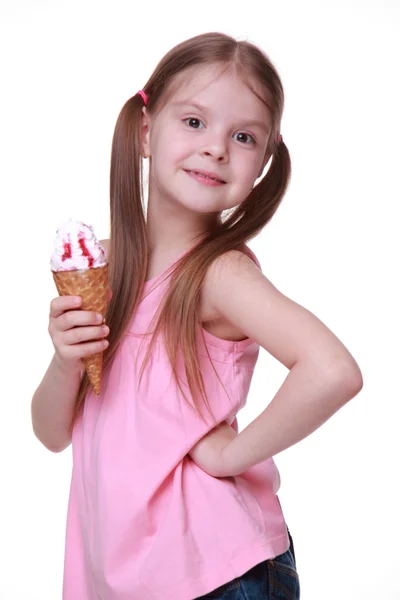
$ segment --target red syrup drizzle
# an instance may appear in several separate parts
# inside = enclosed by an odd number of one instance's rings
[[[85,240],[84,238],[80,236],[79,240],[79,244],[81,248],[82,252],[82,255],[88,258],[88,268],[92,268],[94,264],[94,259],[90,252],[86,246]]]
[[[61,258],[63,262],[68,259],[72,257],[72,249],[70,241],[70,237],[68,234],[68,242],[64,242],[63,244],[64,252]]]
[[[94,259],[90,252],[86,246],[85,239],[81,236],[79,240],[79,245],[82,251],[82,255],[88,258],[88,268],[92,268],[94,264]],[[64,252],[62,256],[62,260],[63,262],[68,259],[72,259],[72,246],[70,240],[70,236],[68,233],[68,241],[63,243]]]

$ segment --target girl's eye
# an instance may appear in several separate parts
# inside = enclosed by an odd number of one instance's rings
[[[249,144],[255,143],[255,141],[253,137],[250,134],[242,132],[238,132],[240,133],[235,134],[237,141],[238,141],[245,144]]]
[[[199,129],[202,124],[203,126],[203,124],[199,119],[195,118],[188,118],[183,121],[186,123],[192,128],[194,128]]]

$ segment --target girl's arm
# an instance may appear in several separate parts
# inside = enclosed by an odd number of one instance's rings
[[[349,367],[332,365],[332,370],[324,371],[315,364],[299,361],[293,367],[279,390],[265,410],[233,440],[221,449],[220,469],[218,476],[237,475],[254,465],[277,454],[308,436],[325,422],[342,406],[359,392],[362,386],[361,374],[359,380]]]
[[[71,442],[69,431],[74,406],[80,383],[85,369],[81,366],[65,366],[60,363],[55,354],[41,382],[33,396],[31,406],[32,424],[34,433],[46,448],[54,452],[62,452]]]
[[[75,403],[84,371],[84,367],[81,358],[105,350],[103,339],[107,334],[98,320],[93,312],[78,310],[79,304],[74,304],[74,297],[66,296],[60,296],[52,300],[50,307],[49,326],[48,330],[55,349],[55,354],[40,384],[35,392],[31,402],[31,414],[33,430],[37,438],[42,442],[45,447],[54,452],[61,452],[71,443],[70,428]],[[109,245],[109,240],[101,240],[107,256]],[[108,300],[111,300],[112,293],[109,289]]]
[[[286,380],[265,410],[239,434],[225,429],[219,439],[220,431],[214,430],[197,445],[190,454],[195,461],[197,456],[201,467],[212,475],[219,477],[238,475],[252,466],[272,457],[303,439],[317,429],[362,389],[363,382],[360,370],[354,358],[336,336],[314,315],[279,292],[247,256],[238,251],[230,251],[215,261],[209,269],[204,282],[204,293],[217,313],[258,343],[290,370]]]
[[[195,463],[205,472],[215,477],[223,477],[228,475],[226,468],[224,468],[222,460],[222,453],[227,446],[238,434],[234,428],[230,426],[227,422],[223,422],[216,427],[200,440],[191,450],[188,454]]]

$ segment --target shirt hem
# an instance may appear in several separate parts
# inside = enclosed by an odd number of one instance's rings
[[[232,558],[227,566],[223,569],[220,564],[213,572],[198,580],[188,582],[173,590],[165,591],[161,595],[157,593],[151,596],[156,600],[190,600],[207,594],[215,590],[219,587],[240,577],[260,563],[266,560],[272,559],[286,552],[290,546],[290,541],[287,533],[266,543],[258,542],[249,550]]]

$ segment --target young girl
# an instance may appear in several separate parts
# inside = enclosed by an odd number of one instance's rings
[[[269,59],[254,45],[217,33],[197,36],[173,48],[161,61],[143,89],[128,100],[119,115],[113,139],[111,163],[111,240],[105,241],[110,265],[110,298],[105,325],[91,312],[79,310],[79,297],[57,297],[51,302],[49,331],[55,348],[55,355],[31,402],[34,433],[49,450],[60,452],[72,441],[73,467],[67,525],[63,600],[104,600],[283,599],[299,599],[299,584],[293,546],[278,499],[279,476],[272,457],[310,434],[362,389],[362,377],[356,362],[337,337],[311,313],[286,297],[262,274],[258,260],[245,244],[263,229],[275,213],[285,193],[290,175],[290,156],[280,134],[284,97],[281,81]],[[236,415],[245,404],[260,345],[290,370],[275,397],[255,420],[238,434]],[[93,395],[80,359],[104,349],[104,369],[101,396]],[[142,162],[149,158],[149,191],[146,217],[143,209]]]

